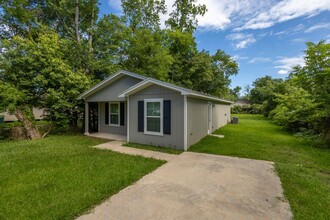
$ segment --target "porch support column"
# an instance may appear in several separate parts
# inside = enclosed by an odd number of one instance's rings
[[[85,99],[85,130],[84,135],[88,135],[89,133],[89,104]]]

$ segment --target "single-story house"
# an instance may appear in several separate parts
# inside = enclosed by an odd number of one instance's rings
[[[230,122],[230,106],[232,102],[165,82],[126,71],[121,70],[89,89],[78,97],[85,101],[85,134],[88,135],[92,132],[109,133],[119,135],[125,135],[127,142],[169,147],[179,149],[186,150],[202,138]]]
[[[17,117],[15,115],[11,114],[8,112],[1,112],[0,115],[3,115],[4,117],[4,122],[11,122],[18,121]],[[37,120],[43,120],[44,118],[44,109],[33,108],[33,113],[36,121]]]

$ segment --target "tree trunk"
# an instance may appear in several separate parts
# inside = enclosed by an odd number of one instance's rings
[[[89,46],[89,52],[91,53],[93,50],[92,44],[93,36],[94,18],[95,20],[94,15],[94,4],[93,7],[91,17],[90,29],[89,34],[89,38],[88,42]]]
[[[18,120],[23,123],[23,126],[26,131],[26,134],[28,138],[32,140],[33,139],[40,139],[42,137],[40,133],[37,128],[25,114],[21,110],[17,109],[14,113]]]
[[[76,38],[77,43],[80,44],[80,40],[79,27],[79,0],[76,0],[75,5],[75,19],[74,23]]]

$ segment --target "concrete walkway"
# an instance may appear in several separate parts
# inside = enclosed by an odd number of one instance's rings
[[[109,145],[104,144],[98,147],[136,155],[144,155],[168,160],[169,162],[147,175],[131,186],[127,187],[98,206],[89,213],[78,218],[79,220],[100,219],[117,219],[124,220],[132,219],[136,220],[157,219],[252,219],[291,219],[290,207],[284,198],[280,180],[274,171],[273,162],[238,158],[189,152],[185,152],[179,155],[171,155],[164,157],[164,153],[152,152],[148,153],[138,149],[132,149],[120,146],[122,142],[113,142]]]
[[[178,155],[164,153],[155,151],[151,151],[142,149],[127,147],[122,146],[122,145],[127,142],[121,141],[114,141],[110,142],[102,144],[95,146],[94,147],[102,149],[107,149],[122,153],[133,155],[138,155],[149,158],[153,158],[155,159],[169,161],[178,156]]]

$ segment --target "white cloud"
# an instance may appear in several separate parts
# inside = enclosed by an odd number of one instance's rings
[[[198,16],[198,20],[199,28],[203,30],[222,30],[226,28],[232,28],[237,31],[248,29],[262,29],[270,27],[277,23],[304,16],[307,17],[314,16],[323,11],[330,11],[330,0],[264,0],[204,0],[197,0],[197,4],[205,4],[208,10],[204,16]],[[170,13],[173,9],[174,0],[164,0],[167,6],[168,12],[166,15],[160,15],[162,27],[165,27],[164,23],[168,18]],[[121,4],[121,0],[108,0],[110,7],[120,12],[122,11]]]
[[[281,69],[277,73],[283,75],[288,73],[293,69],[291,68],[297,65],[304,66],[305,64],[304,57],[302,56],[297,56],[295,57],[279,57],[279,59],[274,63],[278,63],[278,65],[274,67],[277,69]]]
[[[303,32],[308,33],[313,32],[319,29],[330,29],[330,23],[320,23],[318,24],[317,24],[313,26],[312,26]]]
[[[117,11],[121,12],[122,10],[121,4],[121,0],[108,0],[108,4],[109,6]]]
[[[288,73],[288,70],[284,70],[282,69],[278,71],[278,74],[284,75]]]
[[[330,11],[330,0],[287,0],[285,1],[281,1],[274,4],[269,8],[267,8],[259,13],[244,25],[236,29],[237,31],[248,29],[260,29],[264,28],[269,27],[277,23],[282,22],[303,16],[314,16],[322,11]],[[259,1],[256,1],[257,5]]]
[[[249,45],[255,42],[256,40],[253,38],[248,38],[239,42],[235,45],[235,49],[241,49],[245,48]]]
[[[304,38],[296,38],[289,41],[292,43],[304,43],[308,41]]]
[[[246,60],[250,58],[246,56],[235,55],[231,57],[233,58],[233,59],[237,61],[242,60]]]
[[[263,63],[271,61],[271,59],[266,57],[252,57],[254,58],[250,59],[248,63],[252,63],[250,64],[255,63]]]
[[[329,35],[325,37],[325,43],[329,44],[330,42],[330,35]]]
[[[252,44],[257,41],[256,40],[252,34],[235,33],[228,35],[227,36],[226,38],[234,42],[233,44],[235,49],[242,49],[247,47],[251,44]]]
[[[292,35],[302,31],[305,27],[303,24],[298,24],[298,25],[292,28],[290,28],[286,30],[275,33],[274,35],[278,36],[287,35]]]

